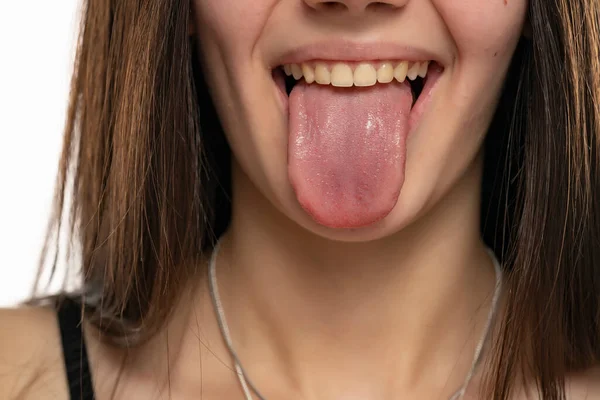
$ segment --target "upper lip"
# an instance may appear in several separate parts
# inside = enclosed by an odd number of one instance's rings
[[[441,65],[444,65],[439,54],[435,54],[429,50],[405,44],[386,42],[357,42],[345,40],[329,40],[301,45],[285,52],[274,61],[273,68],[287,64],[298,64],[315,60],[348,62],[371,61],[397,60],[408,61],[434,61]]]

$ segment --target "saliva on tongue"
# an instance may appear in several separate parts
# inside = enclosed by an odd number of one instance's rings
[[[293,89],[289,98],[289,120],[288,175],[300,205],[319,224],[333,228],[356,228],[370,225],[380,220],[390,213],[397,201],[404,181],[404,170],[406,155],[406,139],[409,128],[409,116],[413,99],[410,85],[407,81],[403,83],[394,82],[367,87],[338,88],[327,85],[307,84],[301,80]]]

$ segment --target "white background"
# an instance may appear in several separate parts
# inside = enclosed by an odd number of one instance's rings
[[[10,305],[25,299],[29,294],[37,268],[38,259],[50,210],[61,144],[74,51],[76,25],[79,2],[75,0],[50,1],[46,0],[0,0],[0,306]]]

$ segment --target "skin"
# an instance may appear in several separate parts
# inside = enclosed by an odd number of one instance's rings
[[[447,399],[462,383],[483,328],[495,279],[493,267],[479,236],[480,148],[498,99],[505,73],[523,28],[527,5],[525,0],[386,0],[386,7],[374,7],[368,0],[343,0],[327,12],[319,0],[195,0],[190,32],[198,36],[208,82],[235,159],[233,169],[233,218],[217,259],[219,286],[236,349],[251,379],[267,399],[394,399],[398,398]],[[336,230],[319,225],[300,208],[287,177],[287,119],[270,72],[279,55],[295,46],[333,36],[361,42],[393,41],[425,48],[438,56],[446,68],[427,110],[408,139],[406,179],[396,206],[384,220],[359,230]],[[123,353],[102,343],[89,328],[86,334],[98,399],[110,398],[114,384],[120,382],[114,398],[144,399],[170,395],[175,399],[243,399],[219,332],[204,279],[190,284],[167,327],[147,344],[129,351],[127,361],[122,365]],[[67,399],[58,332],[53,311],[42,309],[0,310],[0,398]],[[597,370],[568,379],[568,395],[571,400],[600,397]],[[474,399],[479,380],[477,375],[467,398]],[[514,398],[529,399],[523,389]]]
[[[482,159],[479,150],[493,114],[510,60],[523,30],[527,1],[423,1],[385,0],[386,7],[374,8],[369,0],[340,1],[337,8],[326,8],[321,1],[253,1],[195,1],[195,21],[208,82],[236,161],[234,165],[234,218],[219,258],[221,290],[231,301],[225,301],[242,361],[258,387],[291,396],[314,399],[353,396],[364,398],[390,398],[399,391],[411,398],[448,398],[460,385],[468,369],[488,311],[495,278],[492,264],[479,237],[479,191]],[[395,208],[383,220],[363,228],[348,230],[333,229],[317,224],[299,205],[287,176],[287,116],[279,101],[270,71],[282,54],[295,47],[327,38],[338,37],[362,43],[394,40],[403,45],[421,47],[433,53],[445,69],[426,111],[409,135],[405,182]],[[273,369],[288,385],[272,383]],[[268,367],[260,367],[252,361],[261,359]]]
[[[196,21],[209,82],[228,138],[239,166],[238,179],[248,180],[281,213],[310,232],[330,239],[360,241],[384,238],[400,231],[421,217],[445,196],[473,163],[492,115],[509,62],[522,31],[526,8],[526,0],[512,1],[506,6],[502,0],[485,2],[416,1],[396,0],[385,2],[391,8],[379,11],[367,10],[370,1],[343,1],[338,11],[305,11],[311,7],[319,9],[320,1],[248,1],[226,0],[222,2],[196,1]],[[355,40],[360,43],[373,43],[398,38],[395,42],[404,45],[421,47],[438,55],[445,64],[446,71],[429,111],[409,138],[405,185],[395,208],[385,220],[368,228],[352,232],[328,229],[318,225],[299,207],[287,177],[287,120],[285,112],[279,106],[269,70],[281,54],[297,46],[333,37]],[[240,194],[239,203],[245,203],[245,196]]]

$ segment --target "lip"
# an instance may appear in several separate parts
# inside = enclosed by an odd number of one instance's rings
[[[447,65],[442,56],[426,49],[405,44],[386,42],[358,42],[346,40],[327,40],[303,45],[296,47],[285,52],[279,57],[274,60],[270,67],[272,69],[285,64],[289,64],[306,62],[318,60],[323,61],[338,61],[345,62],[398,60],[409,61],[434,61],[443,67]]]

